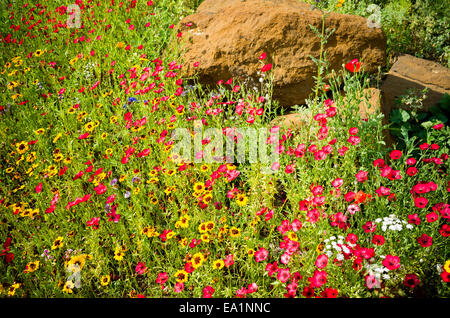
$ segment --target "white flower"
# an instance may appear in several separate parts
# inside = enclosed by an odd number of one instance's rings
[[[342,261],[344,259],[344,255],[342,254],[338,254],[336,257],[336,258],[338,261]]]

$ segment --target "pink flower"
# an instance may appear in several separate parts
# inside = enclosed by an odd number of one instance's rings
[[[215,292],[214,288],[211,286],[206,286],[203,290],[203,297],[206,298],[211,298],[213,293]]]
[[[293,164],[289,165],[287,165],[285,169],[285,173],[290,174],[294,172],[294,169],[295,165]]]
[[[162,285],[163,284],[168,280],[168,276],[167,272],[163,272],[159,273],[157,277],[156,282],[157,283]]]
[[[328,263],[328,256],[324,254],[322,254],[317,257],[315,264],[318,268],[322,269],[326,267]]]
[[[316,288],[320,287],[326,283],[327,279],[327,273],[328,272],[324,271],[315,270],[313,277],[307,279],[311,282],[311,287]]]
[[[147,269],[147,268],[143,262],[138,262],[138,263],[135,269],[138,275],[143,275]]]
[[[264,51],[259,57],[260,60],[264,60],[266,58],[266,54]]]
[[[389,254],[390,255],[386,255],[386,256],[382,263],[388,270],[394,270],[399,268],[400,266],[400,260],[398,256],[394,256]]]
[[[277,279],[283,283],[286,283],[289,279],[291,276],[290,271],[289,273],[289,268],[285,268],[283,269],[279,269],[277,277]]]
[[[273,274],[278,272],[279,268],[278,269],[278,264],[275,260],[273,263],[274,264],[268,263],[266,266],[265,270],[269,272],[268,273],[269,277],[272,277]]]
[[[380,287],[380,284],[376,279],[374,275],[367,275],[365,278],[365,283],[367,287],[367,288],[371,289],[375,288]]]
[[[234,264],[233,254],[230,254],[226,256],[224,260],[224,266],[227,267],[228,267]]]
[[[368,178],[367,179],[368,172],[366,171],[360,170],[355,176],[358,182],[363,182],[367,180]]]
[[[268,252],[265,248],[261,248],[257,251],[256,251],[254,255],[256,262],[260,262],[266,260],[268,256],[269,253]]]
[[[177,282],[175,285],[174,290],[175,293],[181,293],[183,291],[184,287],[184,283]]]
[[[336,179],[332,181],[332,186],[336,188],[340,188],[338,187],[342,186],[343,182],[343,179],[339,178]]]

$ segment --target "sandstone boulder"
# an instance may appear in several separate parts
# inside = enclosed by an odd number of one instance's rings
[[[258,58],[262,52],[267,52],[266,64],[271,63],[274,68],[274,96],[284,107],[303,103],[312,91],[317,68],[310,56],[318,58],[320,53],[320,40],[311,29],[311,25],[321,30],[323,12],[297,0],[230,0],[224,1],[206,0],[199,7],[195,14],[185,17],[179,25],[185,47],[183,72],[185,77],[193,76],[197,71],[200,84],[216,84],[220,79],[225,81],[231,78],[240,78],[259,85],[258,74],[262,65]],[[336,29],[326,45],[327,57],[331,69],[340,70],[344,64],[356,58],[363,62],[364,69],[369,72],[374,72],[386,63],[386,38],[381,29],[368,27],[367,20],[359,16],[330,13],[325,19],[325,28]],[[193,66],[198,61],[198,67]]]
[[[398,97],[406,94],[408,89],[421,90],[427,87],[428,89],[427,97],[423,102],[423,111],[427,111],[441,100],[445,93],[450,94],[450,70],[443,66],[434,62],[422,59],[409,55],[399,55],[397,60],[394,62],[381,87],[383,98],[383,112],[388,119],[392,109],[400,107],[394,103]],[[406,106],[401,108],[407,109]]]

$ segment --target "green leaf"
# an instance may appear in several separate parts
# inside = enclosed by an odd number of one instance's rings
[[[407,122],[411,117],[409,113],[405,110],[401,109],[394,109],[391,113],[390,120],[396,123],[398,123]]]

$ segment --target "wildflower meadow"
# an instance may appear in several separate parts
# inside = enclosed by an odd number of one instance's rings
[[[245,85],[241,78],[224,78],[213,87],[198,84],[195,77],[182,78],[184,36],[177,23],[194,10],[190,2],[173,0],[76,0],[70,2],[45,0],[15,0],[0,3],[1,24],[0,89],[0,296],[10,298],[293,298],[449,297],[450,266],[449,235],[449,127],[445,121],[433,120],[425,125],[423,138],[412,137],[391,145],[385,143],[386,126],[379,111],[362,118],[358,106],[367,98],[363,93],[373,78],[365,72],[363,60],[342,60],[342,70],[329,70],[325,48],[315,58],[317,69],[314,87],[306,105],[296,107],[308,120],[300,129],[287,129],[272,122],[285,111],[272,96],[275,67],[266,51],[253,57],[261,65],[256,86]],[[330,30],[313,30],[324,48]]]

